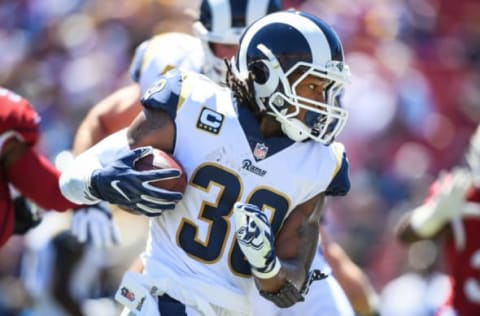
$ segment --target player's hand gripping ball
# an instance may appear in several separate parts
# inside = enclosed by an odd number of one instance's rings
[[[153,153],[141,158],[135,162],[135,169],[139,171],[151,170],[160,169],[178,169],[181,173],[179,177],[170,179],[164,179],[159,181],[151,182],[150,184],[158,188],[167,190],[172,191],[184,193],[186,189],[187,183],[187,178],[185,172],[183,168],[177,160],[170,154],[159,149],[153,148]]]
[[[182,199],[187,183],[186,175],[179,163],[168,154],[148,146],[137,148],[119,156],[109,164],[93,171],[90,177],[88,192],[92,197],[112,203],[137,214],[141,214],[150,217],[160,216],[165,211],[175,209],[177,203]]]

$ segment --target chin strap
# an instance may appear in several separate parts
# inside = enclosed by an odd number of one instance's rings
[[[296,118],[284,119],[277,116],[277,120],[281,123],[282,132],[292,140],[296,142],[300,142],[304,141],[309,138],[309,134],[306,127],[300,120]]]

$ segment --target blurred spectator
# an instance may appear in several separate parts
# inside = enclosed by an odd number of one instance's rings
[[[376,1],[372,0],[290,0],[286,4],[317,14],[331,23],[340,34],[354,76],[352,84],[347,91],[345,106],[353,113],[341,139],[346,145],[350,157],[352,182],[351,196],[331,204],[330,220],[332,235],[369,274],[378,291],[388,280],[399,275],[405,263],[394,237],[390,223],[400,210],[420,202],[437,171],[455,165],[472,132],[480,120],[480,33],[480,3],[475,0]],[[40,127],[44,136],[39,149],[52,158],[60,151],[71,147],[73,133],[88,109],[102,97],[128,82],[126,72],[133,50],[142,40],[162,31],[178,31],[191,32],[191,18],[184,10],[198,7],[199,1],[144,0],[140,1],[56,0],[8,0],[0,2],[0,84],[24,95],[35,104],[42,119]],[[7,275],[11,276],[21,250],[17,249],[23,242],[16,238],[0,254],[0,266],[8,266]]]
[[[405,214],[399,222],[397,234],[399,239],[407,243],[411,243],[417,240],[425,239],[438,241],[442,248],[443,252],[446,270],[451,279],[451,298],[445,302],[444,308],[455,311],[456,315],[475,315],[480,313],[480,300],[478,278],[479,274],[476,262],[480,245],[476,236],[480,226],[480,192],[479,188],[480,182],[480,130],[477,129],[471,140],[471,144],[467,153],[467,158],[470,168],[456,167],[450,172],[442,172],[432,185],[426,201]]]
[[[388,258],[393,250],[398,248],[392,233],[393,224],[377,225],[390,221],[394,212],[421,201],[421,192],[425,192],[432,178],[439,170],[455,164],[478,120],[480,113],[476,89],[471,88],[477,84],[479,75],[478,60],[479,49],[474,34],[478,34],[477,4],[471,0],[463,0],[453,3],[444,0],[436,1],[320,1],[308,0],[301,3],[301,8],[320,15],[331,23],[340,32],[340,36],[345,42],[347,56],[353,75],[352,84],[346,92],[345,105],[353,113],[340,140],[345,143],[350,157],[352,177],[352,191],[345,199],[332,203],[333,234],[352,256],[370,275],[376,287],[382,288],[387,280],[395,276],[402,265],[390,260],[378,262],[378,258]],[[379,278],[378,271],[390,271]]]
[[[442,273],[436,272],[435,264],[437,259],[438,253],[437,249],[434,243],[430,241],[422,241],[412,245],[409,249],[408,258],[410,269],[403,274],[387,283],[381,294],[380,314],[390,316],[426,316],[435,315],[447,298],[450,290],[450,282],[448,276]]]
[[[108,293],[102,293],[103,288],[101,270],[101,262],[102,254],[96,248],[80,243],[69,231],[64,231],[52,236],[54,237],[39,249],[26,251],[22,264],[25,287],[31,301],[25,312],[31,315],[73,315],[86,315],[86,303],[88,299],[97,298]],[[96,312],[104,315],[115,315],[114,303],[110,302],[108,306]],[[108,307],[112,307],[113,311],[108,312]],[[118,306],[116,312],[119,312]]]

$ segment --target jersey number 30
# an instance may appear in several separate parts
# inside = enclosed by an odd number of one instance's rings
[[[247,277],[251,274],[250,267],[243,254],[235,237],[231,244],[227,245],[229,235],[232,229],[230,221],[234,203],[238,201],[242,194],[243,186],[241,178],[232,171],[215,164],[201,165],[193,174],[189,184],[200,190],[208,192],[217,187],[217,196],[214,202],[202,201],[198,215],[200,219],[209,225],[205,240],[199,239],[199,225],[184,217],[177,232],[177,240],[180,246],[192,257],[202,262],[209,264],[217,262],[228,247],[229,265],[234,274]],[[257,205],[262,209],[268,209],[272,211],[271,222],[272,232],[276,234],[289,208],[289,199],[285,196],[269,187],[260,186],[253,189],[249,194],[246,202]]]

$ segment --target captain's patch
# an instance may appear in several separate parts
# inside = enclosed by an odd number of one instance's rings
[[[213,134],[218,134],[223,124],[224,119],[224,115],[210,109],[204,106],[197,121],[197,128],[198,128]]]

